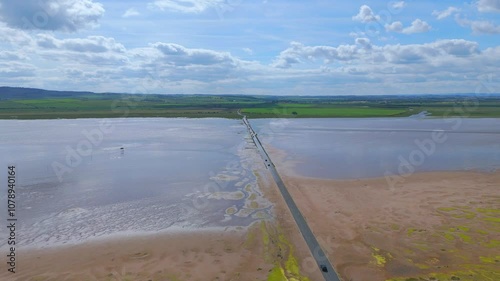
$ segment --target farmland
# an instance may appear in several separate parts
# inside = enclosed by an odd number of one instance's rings
[[[435,95],[401,96],[258,96],[232,95],[145,95],[129,94],[49,91],[36,89],[0,87],[0,119],[30,119],[130,117],[180,117],[199,118],[210,117],[239,118],[238,110],[252,118],[324,118],[401,117],[410,116],[425,111],[433,117],[451,117],[455,116],[472,117],[500,117],[500,95]]]

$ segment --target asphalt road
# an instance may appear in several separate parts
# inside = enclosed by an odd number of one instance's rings
[[[243,120],[258,150],[262,157],[267,168],[271,173],[287,205],[290,210],[295,221],[318,266],[326,281],[340,281],[340,279],[318,242],[303,216],[299,210],[278,173],[268,154],[263,147],[255,132],[252,128],[245,115],[243,115]]]

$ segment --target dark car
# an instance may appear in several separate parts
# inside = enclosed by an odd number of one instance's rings
[[[328,272],[328,270],[326,266],[324,265],[320,265],[320,268],[322,272]]]

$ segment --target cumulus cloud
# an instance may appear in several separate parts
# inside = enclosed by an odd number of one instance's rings
[[[183,46],[177,44],[169,43],[163,43],[159,42],[152,45],[155,48],[161,52],[163,60],[168,63],[176,66],[199,65],[218,65],[222,64],[230,66],[235,66],[238,61],[227,52],[219,52],[211,50],[205,49],[195,49],[187,48]]]
[[[445,19],[446,18],[450,16],[459,12],[460,12],[460,9],[456,7],[448,7],[448,8],[442,11],[440,11],[434,10],[432,14],[434,16],[439,20]]]
[[[9,27],[2,23],[0,23],[0,42],[6,42],[17,45],[24,46],[30,45],[32,42],[32,37],[28,34],[26,32]]]
[[[471,57],[480,53],[478,43],[461,39],[450,39],[446,40],[439,40],[431,43],[421,44],[398,45],[375,46],[371,57],[376,57],[381,62],[400,64],[413,64],[417,63],[424,64],[435,64],[437,59],[446,59],[453,60],[459,58]]]
[[[465,57],[476,54],[480,54],[479,45],[477,42],[469,41],[462,39],[455,39],[451,40],[441,40],[434,43],[434,46],[438,49],[442,50],[446,54],[447,54],[459,57]]]
[[[391,2],[391,7],[396,10],[400,10],[404,8],[406,5],[407,4],[403,1],[396,1],[392,3]]]
[[[138,16],[141,14],[134,8],[130,8],[124,12],[122,16],[122,17],[126,18],[131,17]]]
[[[401,21],[396,21],[390,24],[386,24],[385,26],[385,30],[389,32],[395,32],[400,33],[402,32],[404,27]]]
[[[17,61],[27,59],[27,57],[17,52],[7,51],[0,51],[0,60],[13,61]]]
[[[238,92],[250,94],[260,93],[275,94],[277,89],[296,94],[326,94],[325,89],[334,89],[336,93],[349,93],[363,84],[367,94],[374,94],[373,89],[384,88],[384,93],[403,93],[399,91],[392,92],[385,85],[401,85],[400,87],[410,87],[413,92],[439,87],[447,91],[454,89],[444,87],[447,80],[463,87],[473,83],[457,77],[480,75],[494,72],[500,63],[500,47],[481,50],[477,42],[459,39],[438,41],[422,44],[399,44],[377,45],[364,35],[353,38],[353,43],[328,46],[313,46],[294,41],[286,48],[268,65],[257,62],[240,59],[227,52],[198,48],[190,48],[179,44],[159,42],[141,48],[127,49],[113,38],[98,36],[90,36],[82,38],[60,38],[51,33],[33,34],[31,45],[20,51],[0,50],[0,83],[8,84],[29,85],[26,81],[45,81],[46,85],[70,85],[85,90],[134,92],[137,85],[152,85],[146,92],[163,93],[167,92],[174,93],[231,93]],[[30,65],[24,62],[41,62],[42,68]],[[28,59],[19,54],[27,54]],[[52,75],[45,77],[46,72]],[[143,88],[137,92],[145,92]],[[51,62],[45,65],[44,61]]]
[[[366,49],[371,49],[372,47],[371,41],[367,38],[356,38],[355,41],[355,43],[361,46]]]
[[[370,7],[366,5],[362,5],[360,8],[359,13],[351,18],[355,21],[358,21],[364,23],[372,22],[380,20],[380,16],[374,14],[374,13]]]
[[[253,50],[250,48],[243,48],[242,50],[246,53],[250,55],[254,54],[253,53]]]
[[[464,27],[470,27],[474,34],[500,34],[500,26],[488,21],[475,21],[469,20],[464,18],[456,17],[456,20],[458,24]]]
[[[415,19],[409,27],[404,28],[402,23],[399,21],[394,22],[390,24],[386,24],[385,27],[386,31],[390,32],[394,32],[406,34],[422,33],[430,31],[432,28],[428,23],[419,19]]]
[[[394,45],[377,46],[372,44],[367,38],[356,38],[356,45],[325,46],[306,46],[297,42],[292,42],[289,48],[281,52],[272,65],[278,68],[290,68],[295,64],[323,59],[325,63],[330,63],[336,61],[342,63],[362,65],[369,62],[400,64],[406,64],[421,63],[425,61],[432,62],[435,58],[450,57],[469,57],[480,53],[479,47],[478,43],[461,39],[445,40],[441,40],[431,43],[424,44]]]
[[[288,68],[292,66],[293,64],[297,64],[301,62],[298,57],[301,55],[290,55],[292,54],[284,55],[283,54],[279,56],[279,57],[272,65],[278,68]]]
[[[341,45],[337,47],[327,46],[305,46],[301,43],[297,42],[292,42],[291,47],[281,52],[277,59],[274,61],[273,66],[280,68],[290,68],[293,64],[297,64],[304,60],[323,59],[327,63],[334,61],[347,61],[355,59],[357,57],[358,49],[355,45]],[[362,39],[358,41],[368,43]]]
[[[413,21],[410,27],[403,29],[403,31],[402,32],[406,34],[421,33],[427,32],[431,30],[431,26],[426,22],[419,19],[415,19],[417,20]]]
[[[114,38],[109,38],[101,36],[88,36],[87,38],[83,38],[57,39],[51,35],[45,34],[37,34],[36,45],[44,49],[59,49],[76,52],[101,53],[108,52],[112,52],[123,53],[126,51],[125,47],[121,44],[116,42]]]
[[[24,63],[12,62],[0,62],[0,77],[9,79],[12,78],[16,79],[24,77],[31,77],[35,76],[36,69],[35,66],[28,64]]]
[[[148,7],[152,9],[158,9],[168,11],[178,12],[185,13],[192,13],[196,14],[201,13],[209,9],[213,8],[224,7],[227,5],[225,0],[156,0],[156,1],[149,3]]]
[[[492,12],[499,13],[500,11],[500,0],[479,0],[477,3],[477,7],[480,12]]]
[[[153,76],[157,79],[167,83],[175,82],[184,83],[188,80],[192,82],[209,83],[215,82],[220,83],[225,83],[229,80],[237,80],[243,77],[249,77],[249,73],[260,64],[253,62],[245,61],[235,57],[227,52],[223,52],[207,49],[189,48],[178,44],[161,42],[157,42],[147,47],[134,49],[127,51],[131,63],[126,68],[122,75],[126,77],[149,76]]]
[[[101,36],[89,36],[85,38],[75,38],[59,39],[49,34],[38,34],[34,39],[35,51],[38,56],[51,61],[57,61],[63,63],[67,62],[72,64],[75,63],[80,63],[102,67],[106,65],[114,66],[126,64],[129,59],[127,51],[123,45],[115,41],[115,39]]]
[[[85,28],[96,26],[104,13],[104,9],[102,4],[88,0],[49,0],[45,1],[33,0],[26,0],[22,1],[2,1],[0,8],[0,19],[8,25],[15,28],[31,30],[31,29],[48,30],[58,30],[72,32]]]

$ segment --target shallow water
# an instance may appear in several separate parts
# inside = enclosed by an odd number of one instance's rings
[[[460,171],[469,170],[492,171],[500,168],[500,119],[468,119],[369,118],[365,119],[266,119],[251,121],[263,144],[283,150],[287,153],[287,159],[296,163],[294,170],[298,175],[313,177],[336,179],[350,179],[374,177],[389,175],[400,175],[417,172],[432,171]]]
[[[83,241],[87,239],[120,233],[155,232],[169,229],[244,226],[269,212],[269,207],[264,201],[260,202],[260,210],[245,209],[246,199],[252,193],[259,193],[252,169],[253,158],[252,144],[245,139],[246,129],[239,120],[207,119],[130,118],[126,119],[103,119],[0,121],[0,168],[6,172],[8,165],[15,164],[17,171],[17,201],[18,237],[24,246],[42,247]],[[224,212],[231,206],[240,212],[230,216]],[[6,207],[0,213],[0,219],[6,220]],[[6,193],[2,192],[0,200],[6,203]]]
[[[6,173],[7,165],[17,165],[17,227],[18,241],[25,247],[44,247],[85,241],[89,239],[182,229],[209,229],[213,227],[245,226],[256,220],[270,216],[271,206],[259,191],[253,170],[262,163],[240,120],[210,119],[129,118],[120,119],[34,120],[28,121],[0,120],[0,168]],[[411,167],[415,172],[450,170],[480,170],[491,171],[500,167],[500,119],[421,119],[409,118],[383,119],[274,119],[250,120],[263,143],[286,151],[288,160],[296,162],[295,171],[300,175],[323,178],[344,179],[375,177],[405,172]],[[0,219],[6,221],[6,192],[1,192]],[[402,161],[412,162],[421,161],[416,165],[402,166]],[[251,207],[249,197],[256,198],[257,207]],[[1,179],[0,185],[5,191],[6,179]],[[440,141],[435,141],[432,135],[440,133]],[[7,237],[6,229],[1,228],[1,236]],[[429,142],[435,147],[429,153]],[[423,150],[417,143],[425,143]],[[0,246],[6,247],[5,239]]]

